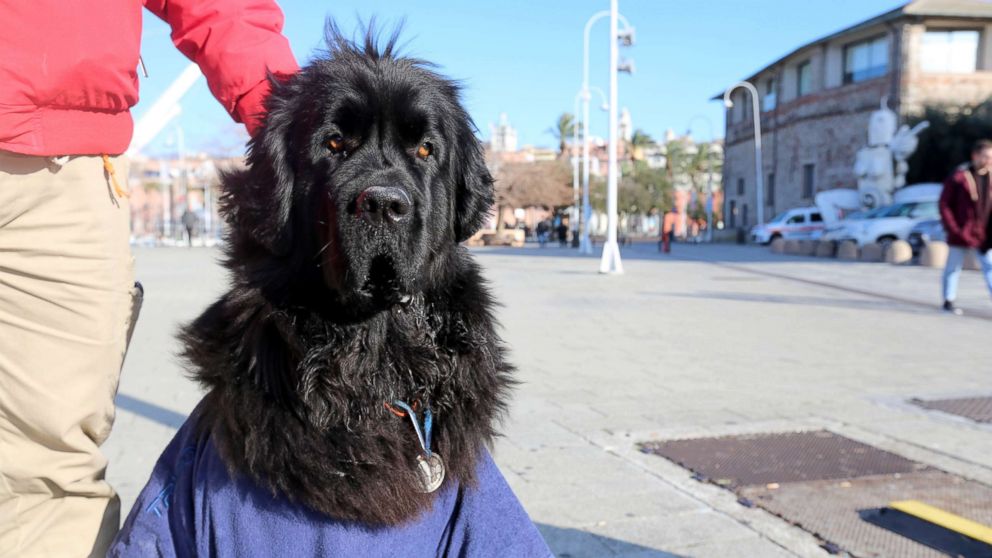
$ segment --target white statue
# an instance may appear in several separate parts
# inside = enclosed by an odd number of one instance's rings
[[[905,176],[908,170],[907,158],[916,150],[918,143],[918,134],[930,125],[925,121],[911,129],[905,124],[897,129],[897,114],[887,107],[887,97],[882,97],[880,109],[871,114],[868,130],[868,145],[857,152],[854,168],[858,181],[858,189],[862,205],[870,209],[891,203],[893,192],[905,185]]]

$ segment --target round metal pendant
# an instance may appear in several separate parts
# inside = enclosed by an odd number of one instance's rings
[[[441,457],[436,453],[432,453],[430,457],[418,456],[417,468],[416,470],[418,478],[420,482],[419,490],[424,493],[431,493],[438,489],[443,482],[445,475],[445,468]]]

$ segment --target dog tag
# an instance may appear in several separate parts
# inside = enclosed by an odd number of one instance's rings
[[[419,490],[423,493],[431,493],[437,490],[443,482],[445,475],[445,470],[443,462],[440,456],[436,453],[432,453],[429,457],[418,456],[417,468],[417,472],[420,482]]]

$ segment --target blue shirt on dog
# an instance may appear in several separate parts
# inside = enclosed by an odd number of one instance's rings
[[[431,509],[408,524],[392,527],[376,527],[334,520],[273,494],[243,478],[231,478],[208,435],[196,435],[196,412],[178,432],[157,463],[150,478],[109,551],[110,557],[223,557],[240,558],[282,556],[305,557],[328,556],[382,557],[391,556],[430,557],[550,557],[551,552],[486,451],[479,461],[476,486],[468,489],[448,480],[438,494]]]

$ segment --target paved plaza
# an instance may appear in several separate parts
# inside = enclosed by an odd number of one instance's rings
[[[690,472],[664,459],[637,451],[637,442],[678,437],[823,428],[970,479],[992,485],[992,429],[907,404],[908,399],[992,394],[992,305],[977,272],[964,272],[958,301],[967,315],[958,317],[938,312],[940,270],[774,255],[759,246],[675,245],[672,254],[660,256],[652,243],[624,248],[624,276],[599,276],[597,259],[559,248],[479,249],[475,251],[502,305],[497,311],[522,382],[494,457],[556,554],[569,557],[634,556],[766,557],[827,556],[813,536],[760,509],[741,506],[732,492],[693,480]],[[118,489],[127,512],[163,448],[202,394],[179,366],[173,334],[179,324],[196,316],[225,288],[225,273],[216,263],[219,253],[209,249],[137,249],[136,272],[146,289],[146,300],[121,379],[116,427],[104,449],[111,461],[107,477]]]

